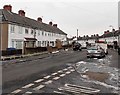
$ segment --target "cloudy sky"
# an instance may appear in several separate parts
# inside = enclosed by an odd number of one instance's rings
[[[26,14],[26,16],[33,19],[37,19],[38,17],[42,17],[44,23],[49,23],[49,21],[53,21],[51,22],[58,24],[58,27],[70,36],[75,36],[77,33],[77,28],[80,36],[86,35],[99,34],[101,35],[104,31],[109,29],[111,31],[112,28],[108,26],[112,25],[115,29],[118,29],[118,0],[1,0],[0,3],[0,9],[2,9],[4,5],[8,4],[12,5],[12,10],[14,13],[18,13],[18,10],[22,9],[25,10]]]

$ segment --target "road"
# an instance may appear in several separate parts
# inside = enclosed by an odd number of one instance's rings
[[[118,89],[117,90],[118,81],[117,79],[113,79],[114,81],[109,80],[110,76],[107,74],[109,73],[112,75],[118,75],[118,71],[119,67],[118,68],[118,63],[116,60],[119,56],[115,55],[117,53],[110,49],[110,53],[105,58],[99,59],[87,59],[86,56],[86,50],[80,51],[74,51],[71,50],[67,51],[61,51],[50,55],[46,54],[41,56],[36,56],[28,58],[14,60],[3,62],[3,92],[6,93],[14,93],[16,94],[21,93],[25,93],[29,94],[34,93],[62,93],[66,95],[67,92],[67,94],[72,92],[68,91],[64,91],[66,90],[64,89],[61,90],[57,88],[64,87],[66,84],[79,85],[86,87],[98,89],[100,90],[100,93],[117,93]],[[75,89],[77,88],[72,88]]]

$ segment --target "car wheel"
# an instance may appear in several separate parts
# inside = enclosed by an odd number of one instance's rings
[[[90,56],[87,56],[87,58],[90,58]]]
[[[108,51],[104,54],[108,55]]]

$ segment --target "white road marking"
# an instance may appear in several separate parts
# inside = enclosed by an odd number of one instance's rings
[[[61,73],[64,71],[60,70],[57,72]]]
[[[60,51],[54,51],[51,53],[58,53]]]
[[[59,93],[59,94],[63,92],[54,91],[54,93]]]
[[[60,77],[62,77],[66,75],[67,74],[61,74]]]
[[[22,91],[23,90],[18,89],[12,92],[10,93],[16,94]]]
[[[46,82],[45,83],[45,84],[49,84],[53,82],[54,81],[50,80]]]
[[[58,73],[52,73],[54,74],[50,74],[52,75],[56,75]]]
[[[39,86],[33,89],[34,90],[39,90],[43,88],[44,87],[46,86],[44,85],[39,85]]]
[[[34,81],[34,82],[38,83],[43,81],[45,79],[41,79]]]
[[[65,69],[62,70],[64,71],[69,70],[65,68]]]
[[[88,78],[88,76],[86,75],[80,75],[84,78]]]
[[[66,74],[70,74],[72,72],[67,71],[69,72],[66,72]]]
[[[44,77],[46,79],[50,78],[49,74],[48,76]]]
[[[52,79],[57,80],[61,77],[56,77]]]
[[[72,69],[70,71],[72,72],[76,70]]]
[[[27,91],[26,94],[29,95],[27,94],[32,94],[32,92]]]
[[[21,88],[28,88],[34,85],[35,84],[31,83],[27,85]]]
[[[69,69],[74,68],[70,66],[70,67],[67,68]]]

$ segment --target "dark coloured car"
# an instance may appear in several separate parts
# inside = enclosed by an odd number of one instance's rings
[[[83,50],[81,48],[81,44],[77,42],[73,44],[73,50],[75,51],[79,50],[79,51]]]

